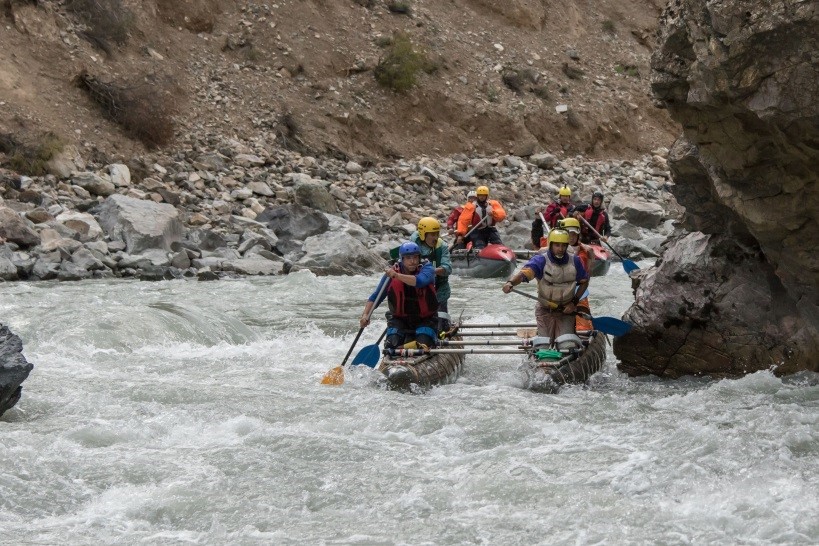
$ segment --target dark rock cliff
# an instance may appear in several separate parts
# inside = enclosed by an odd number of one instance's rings
[[[14,406],[20,399],[22,389],[21,384],[28,376],[33,367],[22,354],[22,342],[20,338],[9,330],[7,326],[0,324],[0,417],[7,410]]]
[[[651,373],[670,376],[688,374],[733,375],[771,367],[779,374],[808,369],[819,371],[819,259],[815,250],[819,241],[819,37],[819,5],[816,1],[672,0],[662,15],[659,46],[652,58],[652,87],[655,97],[682,126],[682,133],[669,155],[669,163],[676,185],[672,193],[686,209],[684,227],[697,233],[671,241],[659,267],[643,274],[635,303],[625,316],[637,326],[631,335],[616,340],[614,348],[624,371],[632,374]],[[668,306],[669,293],[678,301]]]

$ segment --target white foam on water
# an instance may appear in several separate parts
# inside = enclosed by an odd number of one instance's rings
[[[319,278],[303,271],[289,277],[206,283],[75,283],[33,289],[31,285],[0,284],[0,309],[36,367],[24,386],[22,401],[0,419],[0,524],[5,536],[41,543],[481,543],[816,543],[819,479],[819,382],[814,374],[783,380],[763,371],[734,381],[631,379],[616,370],[613,356],[588,386],[570,386],[554,397],[521,390],[516,373],[519,356],[468,355],[463,376],[455,383],[412,396],[379,388],[373,370],[362,366],[349,371],[342,387],[321,386],[318,380],[343,359],[358,330],[358,316],[378,277]],[[532,321],[532,307],[528,299],[503,295],[491,280],[455,279],[451,309],[474,322]],[[595,282],[599,314],[619,315],[632,298],[626,276],[615,273]],[[350,356],[376,340],[385,325],[380,310]]]

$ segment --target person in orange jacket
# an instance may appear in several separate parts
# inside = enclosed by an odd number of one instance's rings
[[[506,218],[506,213],[499,201],[489,199],[489,187],[481,186],[475,190],[477,197],[475,202],[466,204],[459,218],[456,231],[456,247],[465,243],[466,236],[469,232],[468,241],[472,242],[473,248],[481,249],[490,244],[503,244],[495,225]]]
[[[464,207],[458,204],[452,211],[447,219],[446,224],[447,229],[451,234],[455,232],[457,224]],[[473,189],[467,193],[467,201],[470,203],[474,203],[477,196],[475,191]]]

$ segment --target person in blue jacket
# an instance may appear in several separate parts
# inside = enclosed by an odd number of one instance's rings
[[[421,251],[418,245],[412,242],[405,242],[399,248],[399,260],[395,265],[388,268],[375,290],[367,300],[360,322],[360,327],[364,329],[369,323],[369,317],[372,309],[377,308],[384,299],[388,299],[389,311],[387,315],[387,330],[384,348],[394,349],[412,341],[427,347],[435,346],[437,339],[437,320],[438,303],[435,285],[436,274],[434,266],[429,262],[421,263]],[[382,289],[386,282],[386,289]]]
[[[449,282],[449,276],[452,271],[452,266],[449,249],[440,237],[441,225],[439,221],[432,217],[425,217],[420,219],[417,225],[417,231],[411,235],[410,240],[419,246],[422,260],[427,260],[432,263],[436,273],[435,286],[438,303],[438,330],[442,332],[447,331],[450,325],[450,317],[448,313],[448,300],[451,294],[451,290]]]

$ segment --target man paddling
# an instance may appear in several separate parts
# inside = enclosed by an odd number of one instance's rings
[[[536,279],[538,292],[537,303],[535,311],[538,337],[544,338],[544,344],[553,344],[559,349],[575,348],[579,343],[576,333],[575,316],[580,295],[584,293],[589,281],[588,275],[579,257],[567,253],[570,238],[569,233],[561,229],[553,229],[549,235],[547,253],[534,255],[501,289],[507,294],[518,284]]]
[[[427,347],[434,347],[437,339],[437,318],[438,304],[435,286],[436,275],[434,266],[429,262],[421,263],[421,251],[418,245],[412,242],[405,242],[399,248],[399,262],[388,268],[375,290],[369,297],[360,320],[360,327],[365,328],[370,321],[371,310],[378,307],[385,297],[388,301],[387,326],[385,348],[394,349],[412,341]],[[380,289],[387,282],[385,293]]]
[[[449,276],[452,271],[452,266],[449,249],[440,237],[441,223],[433,217],[425,217],[420,219],[417,225],[417,231],[411,235],[410,240],[419,246],[422,260],[427,260],[432,263],[436,273],[435,286],[438,303],[438,332],[449,330],[448,300],[451,293],[449,282]]]
[[[590,204],[584,204],[576,206],[572,212],[572,215],[579,219],[582,216],[590,226],[592,226],[601,236],[600,240],[594,232],[585,224],[582,226],[580,238],[583,243],[590,243],[595,242],[599,245],[599,241],[607,242],[611,231],[608,213],[603,206],[604,194],[598,190],[593,193],[592,199]]]
[[[475,203],[466,203],[457,224],[456,249],[468,242],[472,242],[474,249],[479,250],[490,244],[503,244],[497,230],[494,226],[506,218],[506,213],[499,201],[489,198],[489,186],[480,186],[476,190],[477,199]],[[469,241],[465,240],[469,233]],[[479,226],[476,230],[473,226]]]

